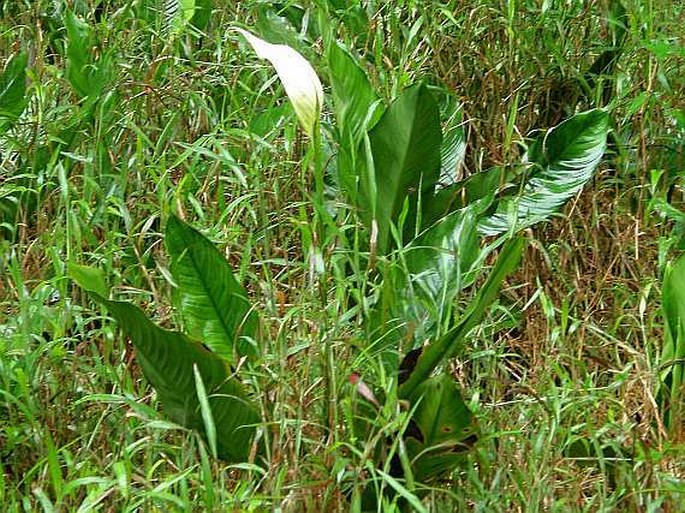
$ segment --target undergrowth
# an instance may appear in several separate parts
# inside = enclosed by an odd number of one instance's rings
[[[357,55],[386,102],[418,80],[457,95],[469,146],[459,172],[462,177],[520,160],[530,131],[547,129],[582,109],[607,108],[613,123],[606,155],[592,182],[553,220],[526,230],[528,245],[518,271],[508,277],[496,306],[469,336],[467,353],[448,364],[480,426],[480,439],[463,465],[442,482],[428,483],[421,505],[429,511],[685,511],[685,430],[665,425],[658,393],[664,330],[660,291],[665,269],[683,248],[682,227],[685,130],[685,58],[680,23],[684,7],[678,2],[611,1],[345,2],[214,2],[210,16],[182,22],[155,0],[0,2],[0,60],[3,70],[20,51],[26,52],[28,105],[0,137],[0,499],[5,511],[171,511],[349,511],[353,476],[374,474],[344,420],[354,408],[352,373],[360,373],[382,391],[393,378],[365,356],[360,297],[375,284],[357,279],[364,265],[332,245],[323,249],[326,288],[314,280],[316,262],[304,250],[314,210],[307,140],[270,67],[251,57],[233,26],[245,26],[271,42],[288,44],[307,57],[329,88],[321,34],[331,33]],[[106,314],[68,279],[67,261],[100,267],[116,294],[135,303],[162,326],[171,328],[183,323],[172,307],[171,263],[162,243],[164,223],[173,212],[202,231],[223,253],[260,312],[266,341],[263,360],[244,378],[255,391],[269,434],[264,457],[232,465],[213,458],[203,437],[168,421],[137,363],[132,346]],[[92,32],[81,49],[96,72],[85,87],[102,82],[96,94],[75,88],[67,63],[69,47],[84,20]],[[603,52],[620,46],[620,52],[597,74],[589,74]],[[343,234],[353,233],[356,218],[339,214]],[[336,273],[336,259],[347,262],[351,274]],[[389,501],[378,506],[389,512],[400,506]],[[68,11],[75,13],[76,26],[67,27]],[[324,103],[324,120],[333,107]]]

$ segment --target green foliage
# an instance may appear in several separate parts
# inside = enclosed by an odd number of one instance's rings
[[[513,271],[517,268],[525,242],[523,238],[509,240],[501,250],[496,264],[490,273],[486,282],[479,290],[469,307],[460,317],[457,324],[438,339],[423,349],[414,369],[401,386],[399,394],[401,398],[407,398],[413,396],[416,389],[429,378],[438,365],[446,359],[459,354],[463,349],[463,343],[470,330],[474,328],[483,318],[488,308],[497,297],[503,280]]]
[[[553,128],[543,137],[537,139],[530,148],[528,158],[531,167],[526,173],[528,178],[517,187],[519,192],[504,197],[498,203],[496,212],[482,221],[478,227],[484,235],[492,235],[512,229],[519,230],[545,219],[554,213],[567,201],[580,191],[591,178],[604,153],[609,125],[609,114],[601,110],[592,110],[575,116]]]
[[[415,407],[412,417],[420,431],[422,437],[406,436],[407,451],[411,459],[414,478],[422,482],[446,475],[465,461],[464,453],[471,449],[477,437],[477,429],[475,419],[462,398],[460,389],[449,374],[440,374],[423,381],[407,398]]]
[[[402,255],[406,265],[406,279],[401,281],[403,290],[408,294],[406,305],[410,307],[419,307],[420,303],[426,305],[432,312],[431,319],[443,319],[443,312],[449,309],[454,299],[465,284],[469,284],[474,271],[473,267],[481,255],[481,250],[476,227],[478,218],[488,206],[488,201],[476,201],[465,207],[450,213],[409,243],[404,249]]]
[[[0,0],[0,284],[0,503],[8,510],[287,511],[537,511],[679,510],[683,491],[680,349],[678,252],[683,244],[684,65],[679,21],[685,12],[679,2],[355,2],[263,2],[60,0],[39,2]],[[249,56],[233,29],[237,24],[269,41],[296,48],[322,77],[326,94],[310,138],[296,124],[295,113],[271,67]],[[428,148],[416,144],[421,109],[433,118],[439,112],[425,161],[404,165]],[[609,132],[601,174],[590,165]],[[92,296],[73,289],[67,274],[96,292]],[[387,121],[401,103],[408,118]],[[378,246],[379,220],[387,232],[385,247]]]
[[[195,0],[194,12],[190,22],[196,30],[202,31],[206,29],[211,19],[213,4],[212,0]]]
[[[365,73],[346,47],[338,41],[334,41],[327,47],[327,62],[330,69],[331,90],[337,118],[336,128],[346,140],[345,145],[356,149],[362,140],[365,133],[373,123],[373,107],[378,100],[378,96]]]
[[[430,377],[444,361],[460,352],[470,331],[482,322],[488,309],[496,299],[504,279],[518,267],[524,242],[520,237],[509,241],[502,247],[497,262],[484,285],[480,287],[471,303],[455,318],[452,307],[462,288],[474,283],[476,264],[482,262],[495,245],[482,247],[481,236],[517,231],[548,218],[590,179],[604,151],[608,126],[608,113],[596,110],[574,116],[533,144],[525,167],[529,171],[518,178],[517,188],[504,181],[511,174],[498,167],[460,181],[455,177],[466,147],[459,107],[452,107],[444,141],[438,106],[429,88],[419,84],[404,90],[387,108],[378,121],[370,127],[376,97],[362,68],[339,44],[333,44],[328,53],[338,125],[338,179],[347,200],[352,202],[365,228],[369,243],[372,267],[375,255],[390,256],[393,248],[399,249],[400,267],[379,266],[380,276],[393,282],[382,287],[382,295],[373,308],[370,319],[387,337],[383,320],[397,316],[401,326],[422,326],[413,333],[418,341],[427,336],[431,342],[414,352],[411,369],[399,367],[403,375],[398,398],[408,400],[421,437],[404,436],[411,456],[411,474],[422,479],[434,478],[455,467],[464,455],[451,452],[467,438],[472,442],[474,423],[455,384],[446,376]],[[436,434],[436,422],[449,432],[445,440]],[[393,372],[392,359],[383,359],[390,364],[386,372]],[[385,341],[386,351],[397,350]]]
[[[363,191],[373,189],[375,182],[366,168],[367,160],[364,150],[365,139],[368,129],[378,121],[374,118],[379,106],[379,99],[366,74],[360,67],[354,58],[344,46],[336,41],[328,45],[327,60],[330,70],[331,90],[337,116],[336,128],[338,132],[337,136],[340,142],[337,163],[337,181],[340,188],[353,204],[358,204],[364,196]],[[373,205],[367,204],[365,209],[371,209]],[[365,170],[360,174],[360,168]]]
[[[362,200],[359,205],[362,216],[366,219],[372,235],[371,242],[379,254],[386,254],[391,247],[391,226],[396,225],[403,209],[408,208],[410,213],[406,223],[410,235],[415,229],[417,205],[429,200],[440,173],[440,151],[442,139],[438,107],[432,95],[425,86],[419,84],[408,89],[390,105],[378,122],[369,133],[370,146],[373,158],[373,168],[370,172],[372,183],[365,187],[366,181],[362,179]]]
[[[166,35],[173,37],[182,34],[186,26],[190,22],[195,22],[199,24],[206,24],[209,16],[207,10],[211,11],[211,7],[206,0],[202,2],[196,2],[196,0],[165,0],[164,5],[164,30]],[[195,18],[196,14],[196,9],[198,9],[197,18]]]
[[[663,282],[662,301],[662,306],[665,322],[664,342],[660,359],[660,376],[662,383],[660,391],[662,411],[666,426],[674,432],[680,430],[685,422],[685,256],[681,256],[672,265],[667,268]]]
[[[64,19],[67,35],[67,44],[66,53],[67,61],[66,76],[77,94],[83,98],[87,97],[92,101],[96,100],[110,83],[114,74],[111,52],[105,49],[101,49],[96,52],[96,40],[91,26],[81,19],[71,10],[67,10]]]
[[[7,64],[4,71],[0,77],[0,135],[2,135],[20,116],[28,104],[28,99],[26,96],[26,70],[28,62],[28,54],[25,52],[20,52],[12,57]]]
[[[258,322],[257,315],[252,306],[243,287],[237,282],[228,263],[212,243],[191,227],[183,223],[176,216],[171,216],[167,223],[165,243],[171,258],[171,270],[177,285],[179,309],[186,322],[186,329],[191,337],[201,341],[215,353],[230,362],[236,362],[243,355],[255,356],[259,353],[256,340]]]
[[[250,453],[253,438],[261,416],[227,362],[233,360],[233,348],[240,334],[255,329],[256,319],[250,310],[245,293],[235,280],[227,263],[212,244],[199,233],[172,216],[169,221],[165,241],[172,258],[172,270],[181,298],[181,309],[190,327],[192,339],[179,332],[162,329],[150,321],[141,309],[127,302],[106,299],[104,279],[97,270],[83,266],[71,266],[71,277],[113,316],[136,349],[136,357],[147,379],[156,391],[166,413],[174,422],[205,434],[213,453],[229,461],[245,461]],[[252,347],[249,353],[256,354]]]

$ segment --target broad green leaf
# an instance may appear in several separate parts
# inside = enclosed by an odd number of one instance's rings
[[[342,44],[337,41],[333,41],[328,49],[327,57],[331,78],[331,87],[338,127],[342,134],[351,136],[351,143],[356,146],[361,140],[364,133],[368,128],[375,110],[374,106],[378,100],[378,96],[372,87],[367,75],[360,65]]]
[[[28,63],[28,54],[25,52],[20,52],[12,57],[7,64],[4,71],[0,77],[0,134],[4,133],[19,117],[24,110],[28,102],[26,95],[26,70]]]
[[[164,9],[164,26],[166,35],[173,36],[181,34],[185,28],[187,23],[191,21],[195,15],[196,5],[196,0],[165,0]]]
[[[255,356],[258,352],[254,344],[258,323],[257,315],[252,308],[246,292],[233,275],[231,266],[213,244],[197,231],[181,221],[176,216],[171,216],[168,221],[165,236],[165,243],[171,257],[171,271],[178,287],[179,306],[191,337],[201,341],[217,354],[229,361],[236,361],[236,356],[250,355]]]
[[[256,13],[257,19],[253,21],[252,28],[252,32],[261,34],[262,38],[269,41],[274,44],[284,44],[296,48],[307,41],[315,41],[318,37],[308,38],[307,31],[311,30],[311,24],[307,22],[303,28],[301,19],[298,21],[296,12],[299,6],[291,5],[290,7],[272,8],[261,9]],[[295,16],[287,16],[289,12]]]
[[[407,437],[407,448],[412,461],[412,468],[416,479],[422,481],[439,476],[454,469],[464,458],[464,452],[471,448],[477,437],[477,428],[475,419],[469,410],[462,397],[460,389],[448,374],[441,374],[421,383],[408,398],[414,410],[412,418],[417,424],[423,439]]]
[[[373,157],[374,177],[377,197],[369,203],[376,208],[371,213],[377,224],[377,246],[379,254],[385,254],[390,246],[391,224],[397,224],[399,215],[407,199],[414,205],[413,212],[416,212],[415,205],[419,194],[425,199],[432,195],[440,173],[440,152],[442,136],[438,107],[432,95],[424,85],[420,84],[408,88],[390,105],[376,125],[369,134],[370,145]],[[410,214],[410,231],[414,228]],[[367,202],[370,195],[366,190]]]
[[[107,300],[89,288],[89,283],[78,283],[89,292],[92,298],[105,307],[131,341],[135,349],[135,356],[145,376],[155,390],[166,414],[176,423],[204,434],[206,431],[197,391],[194,367],[200,375],[216,429],[216,444],[218,457],[230,461],[244,461],[248,458],[257,425],[260,421],[259,410],[249,399],[240,382],[232,375],[225,361],[198,343],[192,341],[179,332],[162,329],[150,321],[141,309],[127,302]]]
[[[109,52],[103,52],[97,59],[92,52],[96,42],[91,27],[68,9],[65,16],[65,23],[67,31],[67,57],[66,76],[77,94],[81,97],[97,98],[112,78],[112,62]]]
[[[406,296],[403,302],[410,311],[415,310],[414,320],[418,321],[422,317],[420,313],[425,305],[431,313],[429,318],[439,321],[447,311],[465,282],[470,281],[467,276],[471,271],[481,252],[476,226],[478,218],[488,204],[487,200],[480,200],[463,209],[453,212],[434,225],[409,244],[403,251],[407,275],[406,284],[402,287]]]
[[[548,218],[566,202],[580,191],[591,178],[604,153],[609,126],[609,117],[606,111],[597,109],[576,115],[550,130],[543,138],[533,145],[529,154],[529,160],[532,166],[529,180],[524,183],[519,194],[504,197],[499,202],[496,212],[479,223],[479,231],[484,235],[495,235],[506,231],[513,227],[517,231]]]
[[[673,265],[668,268],[665,274],[662,293],[662,309],[664,314],[665,326],[664,343],[660,360],[661,380],[664,386],[660,394],[664,409],[664,417],[667,425],[672,428],[682,421],[685,413],[683,385],[685,384],[685,256],[681,256]]]
[[[433,197],[424,203],[422,223],[424,227],[430,226],[451,212],[468,206],[485,198],[493,197],[504,183],[510,173],[502,167],[494,167],[484,171],[475,173],[464,179],[437,190]]]
[[[461,106],[455,98],[449,97],[449,107],[451,111],[443,128],[443,139],[441,149],[441,171],[439,183],[442,188],[447,187],[457,182],[457,178],[459,174],[459,170],[464,160],[466,149],[466,138],[462,122],[462,111]]]
[[[453,356],[461,350],[465,337],[482,319],[488,308],[497,297],[503,280],[518,266],[525,241],[522,237],[510,240],[502,247],[496,263],[484,285],[480,288],[476,296],[457,324],[437,340],[425,347],[418,358],[414,369],[399,389],[399,397],[404,398],[410,397],[419,385],[427,380],[440,363]]]
[[[347,200],[353,205],[358,205],[358,187],[363,179],[368,184],[368,173],[364,148],[362,143],[369,127],[377,121],[376,116],[381,107],[378,97],[372,87],[366,74],[359,64],[339,42],[333,40],[328,50],[327,57],[331,78],[331,87],[336,115],[339,141],[337,164],[337,174],[339,185],[347,196]],[[363,207],[368,209],[369,205]]]
[[[419,385],[408,399],[411,403],[416,405],[412,418],[417,424],[423,436],[424,445],[428,447],[440,444],[448,444],[461,441],[473,433],[473,417],[462,397],[459,388],[449,374],[443,374],[433,377]]]
[[[91,91],[91,86],[89,82],[89,77],[90,73],[88,69],[92,44],[92,33],[88,24],[76,16],[71,10],[66,12],[65,23],[67,30],[67,36],[68,40],[67,49],[67,69],[66,74],[68,79],[72,86],[79,96],[84,97],[89,95]]]
[[[102,269],[73,263],[68,263],[68,275],[85,289],[96,293],[103,298],[109,298],[109,288],[106,282],[106,278]]]
[[[314,137],[318,128],[323,102],[323,89],[320,81],[314,69],[301,54],[289,46],[281,44],[271,44],[243,29],[235,28],[251,45],[258,57],[268,60],[274,67],[292,104],[296,114],[304,130],[310,137]]]
[[[196,29],[201,31],[205,30],[211,18],[212,8],[212,0],[195,0],[193,13],[190,22]]]

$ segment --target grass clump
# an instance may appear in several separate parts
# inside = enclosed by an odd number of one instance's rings
[[[681,511],[685,486],[683,430],[663,392],[678,392],[664,372],[671,367],[661,305],[664,276],[675,278],[683,228],[684,65],[677,2],[476,2],[284,3],[242,2],[230,5],[198,0],[190,13],[170,1],[94,2],[0,2],[0,62],[4,71],[0,97],[0,499],[7,511],[66,510],[348,511],[368,508],[371,493],[375,510],[592,511]],[[440,361],[434,384],[447,375],[477,427],[478,442],[460,453],[460,463],[438,479],[423,478],[411,455],[414,442],[426,432],[412,395],[403,398],[396,370],[405,355],[441,338],[464,318],[486,278],[466,275],[433,325],[403,319],[401,271],[411,270],[411,239],[424,228],[409,225],[422,202],[397,204],[388,220],[382,249],[372,245],[372,222],[350,185],[336,181],[345,165],[340,148],[360,149],[366,129],[346,131],[340,123],[335,69],[327,53],[336,40],[369,79],[369,105],[389,105],[420,81],[435,99],[443,140],[462,141],[451,182],[500,168],[494,188],[520,173],[524,154],[535,156],[533,138],[581,111],[604,109],[612,123],[606,152],[592,179],[551,221],[526,228],[521,262],[468,333],[456,358]],[[258,318],[259,356],[238,353],[229,366],[259,413],[257,440],[241,461],[216,460],[199,380],[199,428],[186,430],[167,416],[133,335],[122,336],[113,311],[102,309],[70,279],[70,263],[99,269],[114,298],[132,302],[164,329],[194,331],[179,299],[176,253],[163,243],[173,213],[200,230],[224,258]],[[313,65],[325,85],[320,141],[306,135],[270,66],[252,56],[241,35],[230,29],[238,24],[272,43],[289,44]],[[473,268],[497,268],[495,248]],[[370,147],[381,137],[369,131]]]

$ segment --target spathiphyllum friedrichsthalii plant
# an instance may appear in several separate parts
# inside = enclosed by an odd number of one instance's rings
[[[316,229],[327,230],[330,220],[352,216],[357,232],[337,244],[363,264],[364,279],[354,306],[362,312],[366,339],[362,352],[367,362],[380,362],[383,374],[390,377],[384,391],[374,385],[374,375],[353,375],[358,393],[345,417],[351,444],[363,445],[360,452],[377,472],[368,481],[359,473],[348,484],[353,502],[374,509],[385,492],[399,494],[407,503],[420,508],[420,483],[438,479],[456,468],[479,436],[476,422],[444,363],[464,351],[466,336],[482,322],[506,278],[517,267],[526,241],[517,234],[523,229],[548,218],[589,181],[605,150],[609,114],[599,109],[577,114],[530,142],[522,162],[456,179],[466,146],[459,106],[449,95],[417,82],[386,104],[352,53],[333,39],[324,37],[334,122],[323,126],[329,144],[323,144],[319,130],[323,93],[314,69],[293,48],[269,43],[244,30],[239,30],[258,54],[273,63],[316,156],[333,147],[327,179],[337,200],[323,208],[323,168],[319,157],[312,159],[317,189],[314,196]],[[72,276],[102,304],[132,340],[138,360],[168,415],[176,422],[202,432],[214,455],[237,462],[261,449],[254,440],[261,416],[245,385],[231,367],[242,358],[258,366],[261,349],[258,318],[244,289],[236,281],[227,262],[207,239],[172,215],[167,221],[165,240],[186,333],[163,330],[149,321],[138,307],[111,299],[102,279],[91,269],[72,265]],[[497,249],[498,255],[489,271],[484,271],[484,261]],[[461,292],[480,283],[465,306]],[[443,116],[435,94],[444,96]],[[344,268],[351,281],[360,278]],[[337,209],[329,220],[319,219]]]
[[[234,369],[242,359],[255,360],[260,354],[258,319],[242,286],[237,282],[227,261],[208,239],[172,215],[168,220],[164,240],[171,259],[171,272],[176,285],[178,309],[185,322],[186,333],[164,329],[151,322],[140,308],[128,302],[112,300],[104,278],[97,269],[71,264],[68,272],[117,322],[136,350],[136,358],[150,384],[154,387],[167,415],[176,423],[203,433],[213,455],[229,461],[246,461],[252,449],[258,455],[257,448],[252,446],[261,419],[259,411]]]
[[[365,72],[349,51],[332,39],[326,47],[337,126],[332,128],[338,153],[335,181],[343,198],[351,205],[362,223],[362,249],[368,251],[369,267],[377,274],[378,285],[370,297],[363,298],[367,311],[368,352],[385,362],[387,374],[397,375],[395,396],[407,406],[411,421],[404,426],[402,441],[389,465],[381,466],[395,477],[405,477],[405,484],[437,478],[455,468],[477,436],[477,426],[452,378],[444,371],[435,373],[447,359],[462,353],[466,335],[481,322],[507,275],[517,267],[524,243],[516,233],[551,216],[591,178],[603,154],[608,130],[608,114],[600,109],[577,114],[529,143],[524,160],[505,168],[494,168],[457,181],[456,175],[466,147],[457,102],[447,101],[446,123],[441,124],[439,104],[428,87],[419,83],[407,88],[385,108]],[[467,307],[456,311],[456,298],[463,289],[473,284],[487,255],[499,246],[497,261]],[[379,408],[373,407],[367,427],[375,424]],[[364,498],[377,497],[377,490],[367,487]],[[405,354],[400,364],[396,355]]]

